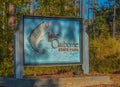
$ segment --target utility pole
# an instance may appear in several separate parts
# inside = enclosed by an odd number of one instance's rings
[[[116,4],[115,0],[114,1],[114,9],[113,22],[113,39],[115,37],[116,29],[116,21],[115,23],[116,19],[115,21],[116,15]]]

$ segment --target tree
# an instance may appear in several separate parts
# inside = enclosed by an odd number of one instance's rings
[[[26,15],[33,15],[33,12],[35,15],[52,16],[73,16],[77,17],[78,16],[77,14],[79,11],[79,7],[78,9],[77,5],[79,2],[76,1],[78,0],[34,0],[35,1],[34,4],[32,2],[33,0],[0,0],[0,18],[4,20],[0,20],[0,26],[3,26],[1,27],[0,28],[0,66],[3,66],[1,67],[0,68],[0,75],[8,75],[10,72],[13,73],[13,63],[12,65],[13,57],[13,39],[14,33],[16,30],[15,28],[17,24],[21,14]],[[33,11],[32,9],[33,5],[35,5],[35,4],[37,5],[36,8],[35,7]],[[5,72],[7,73],[4,73]]]
[[[116,2],[115,4],[114,0],[110,1],[112,0],[109,0],[103,4],[99,5],[99,3],[96,10],[95,8],[95,13],[96,17],[93,24],[92,22],[90,26],[89,25],[89,29],[88,31],[91,37],[92,37],[92,28],[91,30],[92,26],[93,25],[95,29],[95,37],[98,38],[102,35],[102,36],[106,37],[109,36],[113,36],[113,31],[114,23],[116,24],[115,31],[114,31],[116,36],[117,33],[119,33],[120,29],[119,30],[120,25],[120,19],[119,21],[120,15],[119,16],[120,10],[120,3],[117,3],[118,2],[120,1],[118,0],[116,0]],[[114,6],[116,6],[116,9],[114,9]],[[112,21],[114,21],[114,20],[115,18],[115,22]],[[117,15],[114,15],[115,14]]]
[[[79,8],[74,4],[76,0],[45,0],[47,1],[43,0],[38,0],[39,4],[38,8],[35,10],[35,14],[37,15],[50,16],[75,16],[76,12],[77,14],[79,10]]]

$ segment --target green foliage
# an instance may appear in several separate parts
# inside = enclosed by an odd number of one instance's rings
[[[14,4],[15,4],[15,3],[16,0],[12,1],[14,0],[1,0],[0,3],[1,3],[0,6],[0,20],[1,18],[0,23],[0,27],[1,25],[0,30],[0,76],[8,76],[13,75],[13,62],[12,64],[13,58],[13,37],[15,30],[8,27],[8,16],[9,18],[8,13],[8,7],[9,3]],[[20,0],[16,3],[16,7],[17,6],[19,2]]]
[[[113,20],[115,17],[115,26],[116,24],[115,31],[116,35],[119,34],[120,36],[120,27],[119,29],[120,25],[120,14],[119,16],[120,12],[120,5],[119,0],[115,0],[111,1],[109,0],[107,1],[103,4],[101,4],[97,5],[97,8],[99,9],[95,9],[95,20],[92,22],[90,19],[89,21],[91,21],[90,26],[89,25],[88,30],[90,38],[98,38],[102,36],[102,37],[106,38],[110,36],[112,36],[113,32]],[[115,12],[115,16],[114,13],[114,4],[116,7]],[[87,25],[88,24],[88,20],[85,21],[87,21]],[[94,30],[93,28],[94,26]]]
[[[106,5],[108,6],[105,5],[107,4],[102,4],[97,7],[100,8],[95,10],[95,14],[96,16],[94,22],[90,24],[89,28],[88,26],[88,31],[90,38],[90,45],[89,43],[90,49],[90,70],[93,72],[107,73],[111,73],[116,71],[120,71],[120,44],[119,40],[116,40],[117,36],[116,38],[111,38],[113,31],[113,27],[112,29],[113,25],[112,26],[113,22],[113,19],[114,15],[113,17],[114,7],[114,2],[110,2],[108,1],[105,3],[110,3]],[[116,18],[115,16],[116,22],[116,34],[119,33],[120,33],[120,14],[119,16],[120,10],[120,4],[118,3],[116,3]],[[93,30],[93,25],[94,27],[94,33]],[[118,2],[118,0],[115,1]],[[94,39],[93,37],[94,35]]]
[[[108,25],[107,24],[106,18],[102,15],[99,16],[98,15],[94,21],[94,23],[90,25],[88,29],[88,33],[91,39],[92,37],[93,32],[92,34],[93,31],[92,28],[94,25],[94,31],[95,29],[94,34],[94,38],[98,38],[101,37],[106,38],[110,36],[109,29]]]
[[[94,71],[97,72],[106,73],[110,72],[119,71],[120,69],[120,42],[115,39],[111,38],[106,39],[102,38],[97,38],[99,39],[91,40],[90,43],[90,68],[93,73]]]
[[[25,67],[24,72],[25,77],[27,74],[28,76],[31,75],[35,74],[38,75],[48,75],[59,74],[63,74],[67,72],[78,72],[79,74],[80,70],[80,66],[79,65],[76,65],[72,66],[58,66],[44,67]]]
[[[8,26],[8,19],[9,15],[8,14],[8,8],[10,3],[16,7],[16,24],[17,24],[21,14],[25,15],[29,15],[30,13],[30,0],[0,0],[0,19],[3,19],[1,20],[0,21],[0,26],[4,26],[4,28],[2,27],[0,27],[0,76],[7,76],[13,74],[13,63],[12,65],[13,57],[13,38],[14,32],[17,30],[13,29],[10,29]],[[50,16],[77,16],[77,13],[79,9],[73,4],[74,2],[74,0],[36,0],[39,4],[35,10],[34,8],[34,13],[35,15]],[[50,74],[55,73],[66,72],[72,69],[70,68],[57,68],[59,67],[51,68],[44,68],[40,67],[39,70],[35,67],[32,68],[25,68],[25,74],[30,73],[36,73],[32,71],[35,71],[41,73],[47,73],[45,74],[52,73]]]
[[[112,25],[111,27],[112,21],[111,16],[113,13],[113,5],[108,7],[103,6],[102,5],[100,9],[96,9],[95,13],[96,17],[93,24],[90,25],[89,28],[88,33],[89,31],[90,41],[90,68],[92,72],[100,72],[102,73],[111,72],[115,71],[120,70],[120,42],[117,41],[117,40],[110,38],[110,36],[112,33]],[[16,30],[12,30],[9,28],[8,27],[8,7],[9,3],[13,4],[15,5],[17,9],[16,12],[16,16],[17,24],[21,14],[28,15],[29,15],[30,11],[30,6],[29,8],[30,2],[29,0],[0,0],[0,20],[0,26],[3,26],[4,24],[4,28],[2,27],[0,27],[0,76],[7,76],[13,74],[13,63],[12,65],[13,57],[13,47],[12,45],[13,35]],[[75,4],[74,0],[36,0],[39,4],[35,10],[34,9],[34,13],[35,15],[50,16],[65,16],[76,17],[78,16],[79,8],[75,6]],[[68,72],[73,72],[75,67],[79,72],[80,66],[74,66],[76,67],[71,66],[69,67],[26,67],[24,73],[25,75],[30,74],[38,73],[39,74],[56,74]],[[120,8],[120,4],[118,3],[117,2],[116,15],[116,32],[120,32]],[[95,36],[94,40],[91,39],[92,37],[92,29],[93,25],[95,30],[94,36]],[[115,1],[118,2],[118,0]],[[111,2],[112,4],[114,3],[112,2]],[[5,13],[4,15],[2,14]],[[3,20],[4,17],[4,22]]]
[[[13,67],[10,59],[8,58],[4,58],[2,62],[0,62],[0,76],[8,76],[13,75]]]
[[[79,10],[79,9],[76,5],[75,7],[74,0],[39,0],[40,2],[39,6],[38,7],[34,12],[36,15],[49,16],[77,16],[77,14]]]

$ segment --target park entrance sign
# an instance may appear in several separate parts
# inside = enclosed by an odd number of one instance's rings
[[[82,69],[84,74],[88,74],[89,72],[89,68],[88,43],[88,36],[86,32],[86,29],[84,28],[83,27],[82,19],[81,18],[77,18],[57,17],[53,17],[35,16],[21,16],[18,26],[18,29],[15,34],[14,39],[14,74],[15,78],[22,78],[23,70],[24,70],[24,66],[39,66],[62,65],[68,65],[77,64],[82,66]]]
[[[82,50],[80,49],[81,45],[80,43],[81,41],[81,19],[79,18],[70,18],[54,17],[50,17],[32,16],[25,16],[23,17],[24,21],[23,28],[24,35],[23,39],[24,45],[24,64],[27,65],[53,65],[60,64],[58,65],[65,64],[82,64],[82,59],[80,56]]]

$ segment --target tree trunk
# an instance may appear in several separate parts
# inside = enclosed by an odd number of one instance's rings
[[[114,9],[113,22],[113,39],[115,37],[116,29],[116,22],[115,24],[116,20],[115,21],[116,13],[116,9],[115,0],[114,3]]]
[[[8,27],[12,29],[15,29],[16,27],[16,10],[15,5],[14,5],[10,3],[8,7]]]
[[[32,0],[30,0],[30,15],[33,15],[33,8],[32,10],[33,5]]]
[[[5,21],[5,10],[4,12],[5,8],[5,3],[3,1],[3,7],[2,16],[3,14],[2,23],[3,21],[2,29],[5,29],[5,23],[4,25]]]
[[[94,14],[95,6],[95,0],[92,0],[92,30],[93,40],[95,36],[95,30],[94,25],[95,13]]]

